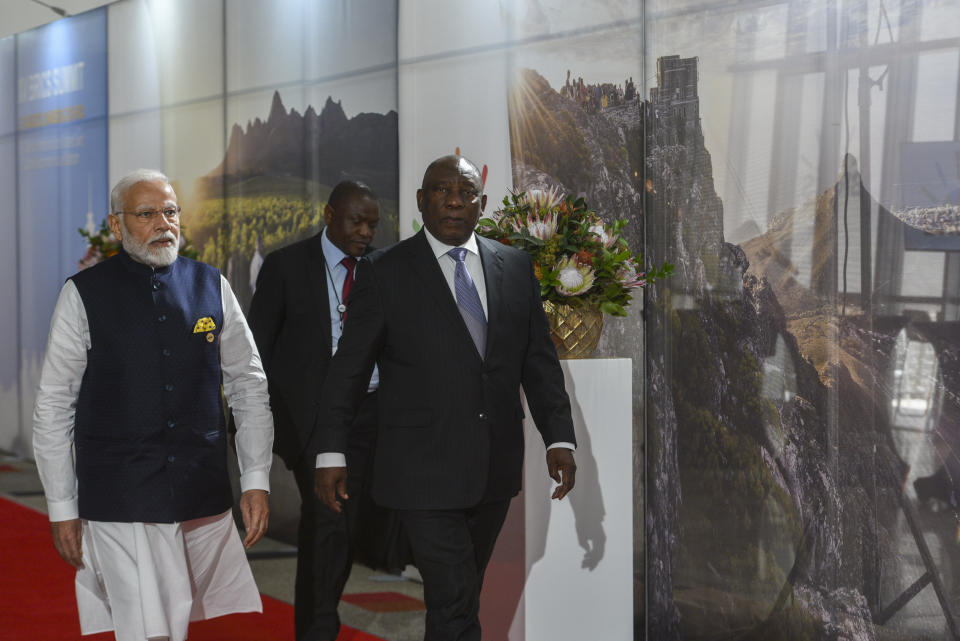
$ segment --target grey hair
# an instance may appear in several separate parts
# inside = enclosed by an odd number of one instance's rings
[[[112,189],[110,197],[110,212],[115,214],[122,211],[127,193],[133,186],[141,182],[152,182],[159,181],[169,185],[170,181],[168,177],[160,171],[151,169],[138,169],[127,174],[120,179]]]

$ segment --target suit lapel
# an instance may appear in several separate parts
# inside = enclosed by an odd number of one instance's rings
[[[450,323],[458,323],[463,326],[464,332],[469,336],[452,293],[441,270],[437,259],[423,231],[419,231],[414,247],[412,264],[419,277],[418,281],[426,291],[437,303],[438,307]]]
[[[420,231],[414,247],[414,256],[413,265],[419,277],[419,281],[427,292],[437,303],[438,308],[446,318],[446,322],[460,329],[461,338],[473,347],[472,351],[480,360],[480,355],[476,350],[474,342],[460,312],[453,294],[441,270],[438,260],[426,238],[425,233]],[[489,328],[487,341],[489,350]]]
[[[487,331],[485,360],[491,354],[492,346],[497,338],[495,329],[498,325],[502,302],[503,259],[498,249],[498,243],[477,235],[478,246],[483,269],[487,301]]]
[[[321,235],[317,234],[314,238],[314,242],[310,243],[307,259],[307,276],[309,280],[312,294],[312,300],[303,303],[314,306],[315,314],[319,319],[319,325],[317,329],[320,335],[319,339],[326,348],[325,353],[332,353],[331,337],[332,333],[330,317],[328,289],[328,282],[325,259],[322,248]]]

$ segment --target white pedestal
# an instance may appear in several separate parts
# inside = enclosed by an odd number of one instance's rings
[[[548,477],[542,440],[529,415],[525,422],[526,451],[523,492],[514,499],[486,575],[480,613],[485,641],[581,641],[585,639],[630,639],[633,635],[633,555],[632,372],[630,359],[562,360],[567,391],[570,396],[578,446],[575,457],[578,466],[575,489],[561,502],[549,500],[555,484]]]

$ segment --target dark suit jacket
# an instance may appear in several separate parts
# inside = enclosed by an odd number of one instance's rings
[[[254,336],[268,380],[271,403],[275,424],[274,450],[291,470],[304,454],[316,419],[320,388],[326,376],[331,356],[331,330],[328,297],[328,280],[322,246],[322,233],[272,252],[265,259],[258,276],[256,289],[248,315],[248,322]]]
[[[350,313],[321,395],[321,409],[313,436],[317,451],[345,452],[350,422],[375,361],[380,369],[378,437],[373,476],[373,498],[383,506],[406,509],[456,509],[514,496],[521,487],[523,448],[521,383],[534,419],[546,444],[575,441],[569,403],[559,362],[549,332],[531,259],[523,252],[478,236],[488,301],[488,332],[485,358],[481,360],[423,231],[362,261],[351,297]]]

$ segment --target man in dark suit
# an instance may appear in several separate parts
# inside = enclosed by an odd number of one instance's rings
[[[363,260],[350,303],[350,318],[321,393],[321,408],[312,437],[318,452],[348,452],[352,419],[362,400],[365,381],[376,362],[380,375],[378,437],[374,459],[373,496],[378,503],[397,509],[424,581],[427,641],[480,640],[478,612],[483,575],[513,496],[520,491],[523,455],[521,385],[546,447],[549,475],[559,484],[552,497],[561,499],[574,487],[574,430],[562,373],[543,312],[539,286],[528,254],[475,235],[474,228],[486,202],[480,172],[465,158],[447,155],[428,166],[417,199],[425,227],[417,235]],[[349,497],[349,480],[355,472],[341,461],[338,467],[317,467],[316,492],[331,509],[341,510],[340,498]]]
[[[334,512],[320,502],[312,490],[319,452],[307,446],[317,412],[319,392],[339,340],[346,311],[345,301],[354,281],[356,260],[367,252],[379,220],[379,207],[374,193],[364,184],[345,180],[333,189],[324,210],[325,229],[315,236],[270,253],[263,262],[248,317],[267,375],[276,433],[274,449],[293,472],[302,499],[298,539],[298,558],[295,591],[295,628],[298,641],[334,641],[340,628],[337,606],[350,571],[353,555],[352,539],[357,525],[357,501],[351,501],[345,513]],[[377,375],[369,373],[360,393],[359,407],[345,450],[349,466],[357,471],[350,478],[350,491],[358,497],[365,491],[366,471],[375,439]]]

